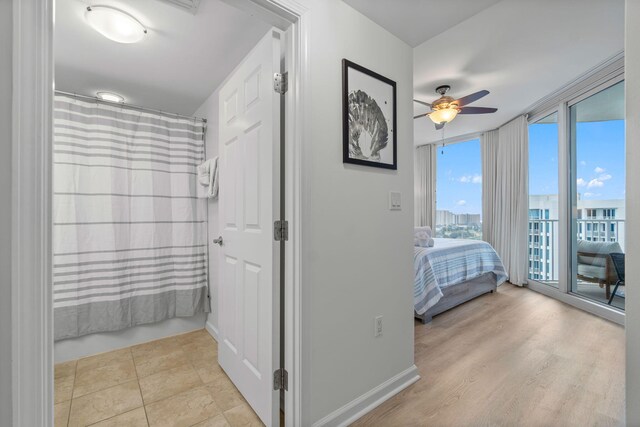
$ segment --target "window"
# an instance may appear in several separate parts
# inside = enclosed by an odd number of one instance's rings
[[[537,253],[544,267],[544,274],[530,273],[529,278],[536,280],[540,280],[549,285],[557,287],[558,273],[558,178],[559,174],[558,153],[558,114],[554,112],[538,121],[529,125],[529,229],[542,232],[542,237],[536,236],[531,244],[542,243],[545,250]]]
[[[480,142],[478,139],[438,148],[437,161],[436,201],[436,226],[435,235],[439,237],[473,239],[482,239],[482,172]]]

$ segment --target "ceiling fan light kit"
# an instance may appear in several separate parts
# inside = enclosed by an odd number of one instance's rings
[[[457,116],[458,112],[458,108],[444,108],[442,109],[438,109],[428,114],[429,118],[436,124],[443,123],[447,123],[453,120]]]
[[[451,122],[459,114],[484,114],[497,112],[497,108],[477,107],[467,107],[467,105],[489,94],[489,91],[483,90],[474,93],[458,99],[455,99],[445,94],[451,89],[449,85],[443,85],[436,88],[436,92],[441,95],[437,100],[430,104],[426,102],[418,100],[413,101],[431,108],[431,112],[415,116],[414,119],[427,116],[434,122],[437,130],[442,129],[445,124]]]

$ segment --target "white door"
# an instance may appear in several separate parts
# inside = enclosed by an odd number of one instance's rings
[[[273,373],[279,366],[280,344],[279,263],[279,243],[274,241],[274,221],[280,218],[280,95],[273,90],[273,74],[279,71],[280,48],[277,32],[268,32],[219,91],[219,139],[220,181],[219,208],[223,243],[221,247],[219,309],[219,363],[258,415],[267,426],[279,425],[279,392],[273,390]]]

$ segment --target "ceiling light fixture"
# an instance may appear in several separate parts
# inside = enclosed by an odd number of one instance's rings
[[[102,91],[96,93],[96,96],[100,99],[104,101],[112,102],[117,103],[124,103],[125,99],[120,95],[110,92],[106,92]]]
[[[88,6],[85,12],[85,18],[91,27],[107,38],[115,42],[128,44],[139,42],[147,32],[146,28],[136,18],[129,14],[118,9],[107,6]]]
[[[445,123],[451,122],[457,115],[459,111],[457,108],[445,108],[441,109],[438,109],[428,114],[430,119],[436,124]]]

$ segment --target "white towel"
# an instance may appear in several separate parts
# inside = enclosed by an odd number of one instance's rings
[[[214,199],[218,197],[219,183],[219,159],[216,155],[216,157],[212,159],[212,162],[210,166],[210,178],[208,192],[208,197]]]
[[[424,226],[422,227],[415,227],[414,229],[414,233],[422,232],[426,233],[431,239],[433,237],[433,233],[431,227],[429,226]]]
[[[434,241],[433,238],[424,236],[420,236],[420,237],[417,236],[413,238],[413,246],[416,246],[424,248],[432,248],[435,243],[435,239]]]
[[[425,227],[416,227],[414,230],[414,246],[423,247],[434,247],[433,235],[431,227],[427,226]]]
[[[213,160],[209,159],[197,167],[197,172],[198,182],[202,185],[204,186],[208,186],[210,178],[209,177],[210,166]]]
[[[198,181],[197,196],[199,198],[217,198],[219,185],[218,180],[219,171],[218,162],[218,157],[207,160],[197,167],[197,177]]]

